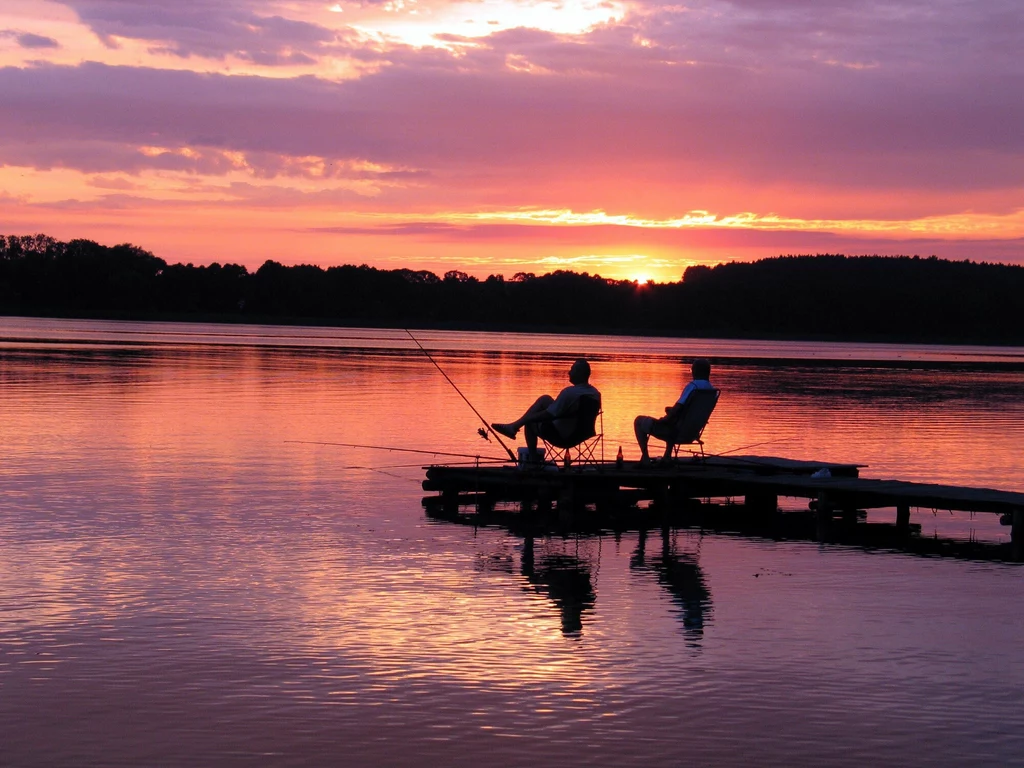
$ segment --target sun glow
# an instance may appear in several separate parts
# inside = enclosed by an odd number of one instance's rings
[[[459,47],[471,43],[464,39],[482,37],[504,30],[519,28],[537,29],[557,34],[579,34],[600,25],[620,19],[626,14],[626,4],[619,2],[595,2],[591,0],[567,0],[563,2],[517,2],[513,0],[490,0],[441,4],[411,0],[402,0],[378,6],[365,5],[352,13],[349,20],[354,28],[368,35],[415,46]]]
[[[410,216],[418,220],[435,220],[456,223],[476,222],[481,223],[500,222],[544,226],[613,226],[646,229],[739,229],[779,231],[841,232],[845,234],[870,236],[879,234],[912,236],[1003,237],[1024,237],[1024,208],[1005,214],[960,213],[908,219],[808,219],[750,212],[721,215],[702,210],[694,210],[673,218],[657,219],[640,217],[629,214],[610,214],[600,210],[579,212],[568,209],[518,209],[502,211],[454,212]]]

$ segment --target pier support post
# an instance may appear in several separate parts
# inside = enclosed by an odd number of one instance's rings
[[[604,489],[597,497],[595,501],[595,507],[596,511],[602,518],[617,514],[622,511],[623,504],[619,487],[615,484]]]
[[[749,509],[754,511],[774,514],[778,508],[778,498],[777,494],[762,491],[760,492],[750,492],[744,498],[744,505]]]
[[[559,508],[566,507],[571,507],[574,502],[575,495],[574,488],[571,484],[567,484],[560,489],[557,501]]]
[[[671,504],[671,488],[669,484],[666,483],[661,485],[656,489],[655,496],[655,501],[663,510],[667,510]]]
[[[816,505],[817,541],[826,541],[829,537],[831,527],[832,509],[826,493],[822,492],[818,496]]]
[[[655,500],[655,507],[657,511],[659,521],[663,528],[668,527],[671,523],[674,510],[672,489],[671,485],[666,483],[658,488]]]
[[[910,506],[906,503],[897,505],[896,525],[898,530],[902,532],[905,532],[909,530],[910,517]]]
[[[572,483],[568,483],[559,490],[557,502],[557,508],[560,524],[564,526],[568,526],[572,524],[573,518],[573,512],[575,501],[575,489]]]
[[[910,504],[898,504],[896,507],[896,527],[900,530],[905,531],[910,529]]]
[[[546,515],[550,513],[552,508],[552,501],[549,491],[543,490],[537,494],[536,501],[536,511],[538,515]]]
[[[446,488],[442,491],[441,496],[442,504],[444,512],[451,514],[457,513],[458,509],[458,499],[459,495],[457,489],[450,488]]]

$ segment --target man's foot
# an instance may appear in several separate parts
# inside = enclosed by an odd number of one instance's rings
[[[491,428],[496,432],[510,439],[515,439],[519,430],[510,424],[502,423],[492,423]]]

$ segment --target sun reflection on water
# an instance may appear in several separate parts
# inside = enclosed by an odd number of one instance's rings
[[[817,758],[835,752],[837,737],[854,764],[884,725],[910,760],[923,733],[931,757],[954,765],[980,731],[1000,756],[1019,754],[1020,717],[1000,704],[1017,690],[1018,568],[713,534],[700,530],[594,532],[512,531],[468,520],[456,525],[423,515],[420,456],[330,445],[341,442],[486,455],[501,453],[477,434],[477,418],[421,352],[396,332],[344,329],[271,329],[262,346],[253,328],[68,323],[72,344],[43,321],[9,320],[0,360],[4,396],[0,581],[0,708],[5,748],[23,764],[66,764],[82,743],[95,744],[102,755],[152,762],[154,748],[186,765],[183,739],[206,758],[292,748],[313,763],[351,744],[349,758],[365,764],[427,754],[439,761],[596,758],[638,764],[637,739],[673,760],[685,754],[716,763],[749,748],[752,727],[767,763],[786,763],[793,735]],[[866,463],[868,475],[1023,488],[1018,459],[1024,439],[1019,369],[987,366],[821,364],[818,348],[776,344],[777,357],[809,355],[811,362],[758,363],[770,343],[415,332],[468,399],[489,419],[512,417],[540,392],[557,392],[574,357],[587,355],[604,398],[605,450],[636,456],[631,419],[671,404],[688,378],[687,359],[708,354],[723,398],[706,433],[709,448]],[[963,525],[996,541],[1008,534],[990,516],[933,525]],[[956,700],[979,716],[950,724],[947,703]],[[58,710],[63,722],[42,729],[34,712]],[[85,740],[75,727],[124,721]],[[34,323],[45,342],[18,340]]]

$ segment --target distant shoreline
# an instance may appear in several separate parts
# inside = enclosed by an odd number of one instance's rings
[[[81,239],[65,243],[40,235],[0,238],[0,315],[66,318],[370,328],[415,328],[447,330],[783,341],[1010,346],[1024,345],[1024,314],[1017,309],[1024,292],[1024,267],[912,257],[790,256],[688,268],[679,282],[642,284],[565,271],[479,279],[454,270],[440,277],[430,272],[348,265],[324,269],[313,265],[286,266],[269,260],[253,273],[241,265],[173,265],[133,245],[105,246]]]

